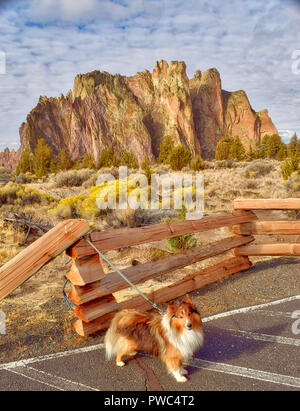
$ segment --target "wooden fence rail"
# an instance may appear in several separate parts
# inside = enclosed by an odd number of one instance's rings
[[[282,235],[286,236],[293,235],[300,235],[300,221],[290,220],[282,220],[278,221],[255,221],[237,224],[232,227],[233,233],[237,235]],[[283,243],[278,243],[251,244],[239,247],[234,250],[234,255],[239,256],[300,256],[300,244],[290,243]],[[234,209],[242,211],[251,210],[254,214],[258,210],[281,210],[285,211],[290,210],[300,210],[300,198],[290,198],[288,199],[252,199],[234,200],[233,205]]]
[[[241,235],[300,235],[300,221],[257,221],[255,222],[246,223],[235,225],[233,226],[232,230],[234,234]]]
[[[6,264],[0,268],[0,300],[5,297],[32,275],[40,269],[46,263],[58,255],[90,230],[89,225],[86,221],[77,219],[79,220],[67,220],[60,223],[40,238],[23,250]]]
[[[234,210],[300,210],[300,198],[289,198],[287,199],[248,199],[234,200],[233,205]]]
[[[210,257],[218,255],[242,245],[247,244],[255,239],[251,236],[234,236],[219,241],[182,252],[150,262],[130,267],[122,271],[131,282],[135,284],[144,282],[150,279],[177,269],[185,267]],[[120,290],[128,287],[128,285],[124,280],[117,272],[106,274],[103,279],[84,286],[73,286],[69,296],[70,300],[79,305],[86,303],[100,297],[108,295]]]
[[[86,335],[105,328],[115,312],[123,308],[139,308],[147,310],[153,307],[140,296],[134,297],[118,304],[112,294],[129,286],[117,272],[104,274],[101,260],[86,240],[82,239],[70,247],[67,252],[73,259],[73,265],[67,277],[72,284],[68,298],[77,305],[72,314],[78,318],[74,325],[75,330],[81,335]],[[253,221],[257,219],[254,213],[242,210],[230,212],[219,215],[213,215],[197,220],[187,220],[136,228],[126,228],[104,232],[91,233],[88,237],[101,252],[132,246],[179,236]],[[154,261],[129,267],[122,270],[128,279],[135,284],[139,284],[149,279],[226,252],[250,243],[255,239],[251,236],[235,235],[234,236],[188,250]],[[149,298],[158,304],[163,303],[234,273],[248,269],[252,265],[247,257],[240,256],[231,258],[189,275],[170,286],[161,288],[149,294]]]
[[[246,222],[252,221],[257,219],[256,214],[242,210],[238,210],[230,213],[225,213],[221,215],[213,215],[197,220],[187,220],[163,223],[144,227],[132,228],[124,228],[116,230],[110,230],[103,232],[99,232],[91,233],[89,238],[98,249],[102,251],[107,251],[146,243],[174,237],[181,235],[195,233]],[[95,254],[95,250],[84,240],[81,240],[67,250],[67,252],[70,256],[75,258]]]
[[[255,244],[247,246],[243,246],[235,249],[235,255],[252,256],[300,256],[300,244],[279,243],[277,244]]]
[[[175,298],[193,290],[197,289],[206,284],[212,282],[236,272],[248,269],[252,265],[246,257],[232,257],[226,260],[202,270],[199,270],[185,277],[181,280],[169,286],[161,288],[146,295],[155,303],[159,304]],[[86,322],[89,322],[96,318],[108,313],[114,311],[120,307],[123,308],[138,308],[142,310],[147,310],[152,309],[150,303],[141,296],[138,296],[119,304],[109,295],[108,298],[102,298],[94,300],[89,303],[78,305],[74,312],[75,315],[81,318]]]
[[[163,303],[181,296],[187,293],[223,278],[227,278],[230,275],[250,268],[251,263],[247,257],[231,257],[219,263],[196,272],[171,285],[159,289],[147,294],[148,297],[157,304]],[[153,308],[143,297],[138,296],[118,304],[113,300],[105,300],[102,306],[103,313],[93,320],[87,321],[89,318],[80,318],[73,324],[76,331],[79,335],[85,336],[108,327],[112,317],[118,309],[128,308],[132,308],[144,310],[149,310]],[[85,312],[80,312],[81,308],[77,307],[74,312],[74,315],[85,317]],[[88,310],[87,314],[92,314]],[[96,306],[92,308],[98,309]]]

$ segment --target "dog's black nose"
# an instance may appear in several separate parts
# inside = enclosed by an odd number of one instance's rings
[[[187,327],[189,330],[192,329],[192,325],[193,324],[189,323],[188,322]]]

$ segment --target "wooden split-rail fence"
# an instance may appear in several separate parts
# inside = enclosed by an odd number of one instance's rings
[[[128,267],[122,271],[131,282],[137,285],[147,280],[190,265],[208,258],[232,251],[232,256],[225,255],[223,260],[189,274],[179,281],[146,294],[155,304],[161,304],[233,274],[250,268],[251,264],[248,256],[300,256],[300,243],[283,243],[257,244],[253,243],[257,235],[300,235],[300,220],[263,220],[259,215],[259,210],[300,210],[300,199],[252,200],[237,200],[233,202],[234,211],[226,213],[211,215],[198,220],[188,220],[171,222],[136,228],[125,228],[100,232],[93,232],[87,235],[88,239],[102,252],[153,242],[186,234],[197,233],[224,227],[232,227],[233,235],[224,239],[190,249],[153,261]],[[68,297],[75,305],[73,315],[78,318],[74,323],[74,328],[79,335],[86,336],[100,330],[107,328],[113,316],[118,310],[126,308],[135,308],[148,311],[154,307],[140,295],[118,303],[113,294],[129,286],[117,272],[104,273],[101,258],[82,236],[89,232],[89,224],[83,220],[69,220],[59,224],[24,250],[0,269],[0,300],[7,295],[43,265],[62,251],[66,249],[69,256],[73,258],[72,267],[66,278],[72,283]]]

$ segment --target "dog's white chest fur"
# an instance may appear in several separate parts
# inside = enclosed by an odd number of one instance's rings
[[[184,329],[182,333],[177,332],[170,327],[170,321],[165,314],[162,319],[162,325],[166,332],[168,338],[170,342],[173,346],[179,350],[185,359],[192,357],[195,352],[203,345],[203,332],[199,331]]]

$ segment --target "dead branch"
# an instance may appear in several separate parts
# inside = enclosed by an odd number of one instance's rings
[[[34,221],[30,219],[30,218],[23,215],[18,215],[14,213],[8,212],[5,218],[4,217],[4,222],[7,222],[17,226],[27,231],[26,237],[24,243],[24,245],[27,241],[30,232],[33,230],[37,231],[39,235],[43,235],[44,234],[52,228],[53,228],[53,225],[45,224],[41,223],[38,221]]]

